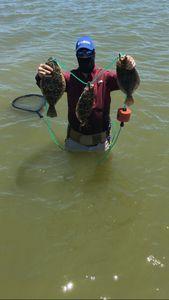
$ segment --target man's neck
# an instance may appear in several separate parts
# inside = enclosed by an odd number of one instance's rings
[[[82,73],[85,78],[86,78],[90,75],[88,73]]]

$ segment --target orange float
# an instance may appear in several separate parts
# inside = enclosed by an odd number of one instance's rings
[[[123,108],[119,108],[117,112],[117,120],[121,122],[121,123],[128,122],[130,118],[132,112],[131,109],[124,107]]]

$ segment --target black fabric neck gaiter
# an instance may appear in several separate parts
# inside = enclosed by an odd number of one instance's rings
[[[94,68],[95,63],[95,59],[93,55],[92,57],[86,58],[79,58],[77,57],[78,62],[79,64],[79,68],[82,73],[87,73],[87,74],[91,73]]]

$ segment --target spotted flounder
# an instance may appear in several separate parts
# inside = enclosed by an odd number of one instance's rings
[[[121,56],[119,53],[119,60],[117,61],[116,68],[117,76],[117,80],[119,87],[126,95],[125,104],[128,105],[128,106],[133,104],[134,102],[133,95],[132,97],[133,92],[137,89],[140,83],[140,78],[138,73],[135,67],[133,69],[129,70],[126,68],[127,62],[127,56]]]
[[[76,115],[80,123],[81,123],[81,127],[87,127],[88,125],[88,119],[92,111],[92,109],[94,98],[94,84],[91,84],[89,81],[84,89],[84,90],[79,98],[79,99],[76,106]]]
[[[43,76],[40,85],[42,92],[49,105],[48,111],[47,112],[47,116],[51,117],[55,117],[57,116],[57,112],[56,111],[55,106],[58,101],[62,96],[65,90],[66,86],[65,78],[64,77],[62,73],[61,69],[59,65],[54,59],[51,58],[50,57],[46,63],[46,64],[50,66],[53,70],[51,73],[51,74]]]

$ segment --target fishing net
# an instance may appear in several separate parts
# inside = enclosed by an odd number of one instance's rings
[[[34,94],[28,94],[26,95],[25,95],[18,97],[12,101],[12,106],[17,109],[19,109],[25,111],[37,113],[40,116],[38,117],[43,117],[43,116],[40,111],[41,111],[46,102],[46,101],[42,95]]]
[[[44,121],[47,126],[48,130],[49,133],[52,139],[59,148],[63,150],[64,149],[62,145],[59,142],[56,136],[51,127],[51,124],[49,119],[45,115],[47,111],[48,106],[45,99],[42,95],[36,94],[29,94],[25,95],[18,97],[12,101],[12,106],[17,109],[29,112],[37,113],[40,118],[43,118]],[[42,110],[45,105],[44,115],[42,115]]]

